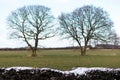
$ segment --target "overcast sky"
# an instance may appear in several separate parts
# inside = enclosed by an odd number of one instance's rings
[[[70,12],[77,8],[81,7],[85,5],[93,5],[97,7],[101,7],[102,8],[109,13],[110,17],[114,23],[115,29],[120,37],[120,0],[0,0],[0,47],[4,48],[5,47],[23,47],[27,45],[24,42],[16,40],[13,40],[9,39],[9,31],[7,23],[6,25],[6,20],[7,16],[11,13],[10,12],[15,10],[21,7],[28,5],[43,5],[47,7],[51,8],[51,10],[54,16],[57,17],[62,12]],[[54,37],[56,38],[52,38],[44,41],[40,41],[40,45],[43,47],[63,47],[70,46],[74,45],[73,42],[66,40],[62,40],[58,37]]]

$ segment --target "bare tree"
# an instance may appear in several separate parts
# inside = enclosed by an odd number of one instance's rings
[[[61,35],[63,35],[63,37],[68,39],[69,38],[73,39],[74,40],[79,44],[81,50],[81,54],[83,57],[86,53],[87,43],[88,45],[89,40],[93,39],[105,41],[108,39],[108,34],[110,33],[113,26],[113,23],[109,17],[108,13],[101,8],[87,5],[77,9],[72,12],[67,14],[63,13],[58,17],[60,25],[59,32],[60,30]],[[84,42],[84,48],[82,45]]]
[[[117,33],[114,31],[112,31],[109,35],[109,42],[115,46],[118,46],[120,42],[120,37],[118,37]]]
[[[51,14],[50,10],[51,9],[43,6],[36,5],[32,5],[34,6],[25,6],[16,10],[12,12],[11,13],[8,17],[7,20],[8,23],[10,28],[12,29],[11,37],[24,40],[30,48],[32,51],[32,56],[37,56],[36,52],[38,45],[39,40],[43,40],[48,38],[53,37],[54,34],[53,33],[54,31],[52,30],[53,24],[52,22],[54,18],[53,17]],[[32,41],[32,43],[29,42]]]

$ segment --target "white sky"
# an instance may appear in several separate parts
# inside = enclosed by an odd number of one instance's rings
[[[4,48],[5,47],[23,47],[27,45],[24,42],[16,40],[13,40],[9,39],[9,34],[8,25],[6,23],[6,19],[8,15],[9,15],[11,11],[15,11],[14,10],[24,6],[27,5],[43,5],[47,7],[51,8],[51,10],[54,16],[56,17],[62,12],[70,12],[77,8],[81,7],[85,5],[93,5],[97,7],[100,7],[107,11],[110,15],[110,17],[114,23],[115,28],[119,36],[120,36],[120,24],[119,26],[120,20],[120,0],[0,0],[0,37],[1,35],[0,40],[0,47]],[[40,41],[41,44],[39,44],[43,46],[41,47],[60,47],[73,46],[73,42],[71,42],[67,40],[62,40],[58,37],[55,37],[44,41]]]

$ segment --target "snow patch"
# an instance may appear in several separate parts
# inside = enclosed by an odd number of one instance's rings
[[[80,75],[85,74],[85,72],[93,70],[97,70],[106,71],[114,70],[110,68],[97,67],[88,68],[84,67],[79,67],[77,68],[76,68],[67,72],[68,73],[74,73],[76,76],[77,74]]]
[[[32,69],[34,68],[31,67],[11,67],[7,68],[3,68],[7,70],[13,69],[17,71],[21,70]]]

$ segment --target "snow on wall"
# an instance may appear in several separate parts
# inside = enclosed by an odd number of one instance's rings
[[[107,71],[109,71],[113,70],[113,68],[108,68],[98,67],[94,67],[90,68],[82,67],[75,68],[71,70],[67,71],[63,71],[55,69],[47,68],[39,68],[25,67],[11,67],[7,68],[3,68],[7,70],[14,69],[17,71],[22,70],[24,70],[28,69],[26,70],[34,69],[47,70],[49,70],[62,73],[64,74],[68,74],[73,73],[76,75],[86,74],[85,73],[85,72],[93,70]],[[120,70],[120,68],[116,68],[118,69],[114,69],[115,70]]]

